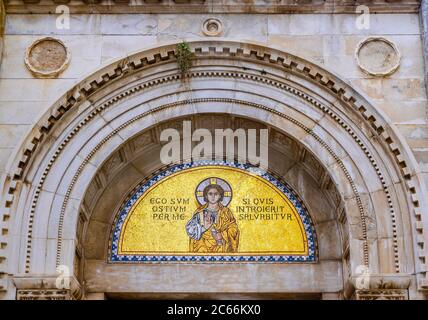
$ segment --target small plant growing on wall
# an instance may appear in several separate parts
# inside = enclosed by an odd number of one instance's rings
[[[187,73],[191,66],[192,52],[191,52],[189,44],[184,41],[178,44],[177,43],[176,54],[177,60],[179,68],[183,74]]]

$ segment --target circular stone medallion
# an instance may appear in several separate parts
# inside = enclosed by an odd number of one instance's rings
[[[69,63],[70,57],[69,51],[63,42],[57,39],[49,37],[45,37],[36,41],[26,49],[25,63],[27,67],[36,77],[49,78],[55,77],[65,69]]]
[[[207,36],[219,36],[223,32],[223,28],[222,24],[220,20],[213,18],[209,18],[211,19],[207,19],[203,24],[202,28],[202,32]]]
[[[362,41],[358,46],[356,52],[356,59],[359,66],[363,71],[371,75],[378,76],[385,76],[394,73],[397,69],[400,63],[400,54],[395,44],[385,38],[377,37],[371,37]]]

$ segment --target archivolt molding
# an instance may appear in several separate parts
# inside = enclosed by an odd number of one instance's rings
[[[111,132],[104,138],[91,150],[86,158],[82,160],[81,164],[74,175],[68,188],[61,209],[59,227],[57,252],[56,261],[57,267],[61,262],[61,251],[62,227],[66,210],[73,188],[83,171],[86,165],[90,163],[91,159],[96,153],[106,142],[128,126],[141,119],[151,114],[164,111],[171,108],[176,108],[184,105],[188,105],[204,103],[223,103],[238,104],[270,112],[290,121],[292,123],[298,126],[313,137],[326,149],[339,164],[345,175],[351,185],[356,199],[359,204],[360,213],[362,216],[362,222],[364,227],[364,210],[356,187],[351,176],[339,156],[336,155],[329,145],[308,127],[291,117],[275,110],[259,104],[231,99],[223,98],[201,98],[197,99],[190,99],[182,101],[179,101],[157,107],[143,113],[141,113],[122,124]],[[364,239],[364,251],[368,256],[367,239],[366,235],[363,235]]]
[[[286,115],[261,105],[242,101],[223,99],[197,99],[175,102],[171,104],[160,106],[140,115],[124,124],[104,138],[89,154],[83,161],[72,180],[65,194],[65,199],[61,208],[58,236],[57,259],[57,265],[60,265],[60,260],[63,219],[69,198],[74,185],[85,166],[89,163],[91,158],[103,144],[133,122],[150,114],[166,109],[186,104],[194,104],[203,102],[222,103],[237,103],[261,109],[278,115],[298,125],[303,129],[315,137],[318,142],[325,147],[328,152],[333,155],[350,182],[359,207],[360,216],[362,223],[364,243],[364,263],[368,265],[368,250],[365,220],[365,215],[363,206],[357,190],[348,171],[341,161],[339,156],[334,153],[331,147],[326,144],[320,137],[302,124]],[[105,111],[107,107],[111,106],[110,102],[116,102],[117,97],[129,96],[135,94],[145,86],[139,85],[131,88],[104,103],[94,111],[81,122],[86,124],[96,114],[102,111]],[[214,73],[198,73],[189,75],[195,77],[211,76],[209,77],[225,75],[227,77],[233,77],[233,73],[224,74],[223,72],[218,72]],[[42,179],[40,184],[36,191],[36,195],[33,200],[32,209],[37,207],[38,193],[42,188],[44,179]],[[50,168],[58,154],[56,153],[50,162],[43,176],[47,175]],[[29,237],[27,247],[27,256],[31,256],[31,239]],[[71,131],[72,136],[76,133],[75,129],[81,129],[80,123],[76,128]],[[294,93],[296,92],[293,88],[287,87]],[[28,271],[30,266],[29,259],[27,265]],[[62,152],[62,143],[58,150]],[[262,78],[256,77],[257,80],[265,80]],[[163,80],[157,83],[165,83]],[[300,96],[304,96],[299,90]],[[30,212],[34,214],[35,209]],[[238,78],[238,73],[234,75]],[[29,229],[33,228],[30,224]],[[66,138],[65,142],[69,142]]]
[[[326,112],[342,125],[359,143],[367,155],[368,152],[372,161],[376,166],[378,174],[381,174],[370,153],[361,141],[351,129],[332,111],[327,107],[301,91],[282,83],[262,77],[234,72],[214,71],[216,72],[199,72],[191,73],[187,76],[194,78],[214,77],[237,78],[241,78],[253,81],[259,82],[285,90],[305,100],[309,103],[319,108],[321,111]],[[308,128],[297,122],[296,124],[300,126],[314,137],[336,160],[350,182],[353,191],[356,198],[362,224],[362,234],[364,241],[364,264],[368,266],[368,251],[366,217],[361,199],[358,194],[357,189],[348,171],[341,161],[339,156],[336,155],[330,146],[317,135]],[[93,111],[77,126],[63,142],[68,143],[69,139],[75,135],[81,128],[97,114],[105,110],[113,104],[142,90],[148,86],[140,84],[132,87],[107,101]],[[63,220],[69,196],[74,185],[79,175],[92,156],[105,142],[116,134],[116,131],[105,138],[82,163],[72,181],[65,195],[65,200],[62,206],[61,211],[58,234],[57,265],[60,265],[60,257]],[[33,220],[38,200],[38,195],[43,185],[44,180],[56,158],[63,149],[63,144],[61,144],[45,171],[37,189],[31,207],[31,221]],[[234,101],[238,103],[255,107],[277,114],[295,123],[295,120],[274,110],[261,105],[252,105],[244,101]],[[157,79],[152,82],[151,85],[164,84],[169,81],[178,80],[179,76],[166,77],[161,80]],[[395,258],[397,273],[399,266],[396,230],[394,227],[394,251],[397,253]],[[31,243],[32,239],[29,236],[27,246],[27,257],[31,257]],[[150,113],[174,106],[178,106],[181,103],[175,103],[166,106],[162,106],[159,110],[155,109],[149,112]],[[232,102],[219,99],[213,99],[209,102]],[[383,176],[381,178],[384,188],[388,191]],[[28,259],[26,265],[28,272],[30,267],[30,259]],[[185,103],[197,103],[202,101],[193,100]],[[393,211],[392,202],[389,197],[389,203]],[[148,114],[144,114],[137,117],[140,118]],[[31,223],[28,230],[32,229]]]
[[[92,150],[79,167],[68,188],[65,196],[65,200],[62,206],[59,227],[60,233],[62,229],[63,220],[68,200],[74,185],[85,166],[85,165],[89,163],[91,158],[95,153],[95,151],[102,147],[102,145],[117,133],[136,120],[155,112],[185,104],[194,104],[203,102],[224,103],[223,102],[244,104],[250,106],[263,109],[267,111],[276,113],[289,120],[298,124],[294,119],[258,104],[253,104],[243,101],[239,101],[223,99],[197,99],[193,100],[180,101],[170,104],[161,106],[139,115],[135,118],[123,124],[112,133],[110,133]],[[353,190],[358,200],[359,204],[360,214],[364,217],[364,211],[361,204],[361,200],[358,195],[355,185],[353,185]],[[60,253],[62,236],[59,232],[59,242],[57,250],[57,264],[59,264],[61,258]],[[329,149],[331,154],[332,149],[320,138],[312,132],[318,142],[319,141]],[[343,171],[348,172],[338,156],[334,155],[335,158],[341,165]],[[307,132],[311,132],[311,130],[300,123],[301,127]],[[128,94],[135,93],[134,87],[126,91]],[[364,253],[367,253],[367,241],[366,239]],[[348,179],[353,183],[349,173],[346,174]],[[37,202],[34,202],[32,207],[37,205]],[[30,251],[31,246],[27,247]],[[84,121],[89,118],[87,116]],[[122,97],[122,94],[118,95]],[[71,131],[75,133],[75,130]],[[366,238],[366,235],[362,235]],[[106,104],[103,104],[104,107]]]
[[[92,216],[96,204],[108,186],[112,184],[114,179],[121,175],[122,170],[126,170],[129,166],[140,172],[145,182],[158,174],[167,167],[158,163],[154,166],[150,161],[147,165],[150,169],[145,174],[132,163],[143,158],[147,160],[146,155],[160,152],[162,144],[159,138],[160,132],[165,128],[174,128],[182,133],[182,126],[180,121],[191,121],[194,130],[201,128],[211,130],[213,135],[216,127],[235,129],[239,128],[248,129],[269,129],[269,149],[294,164],[283,172],[269,165],[269,170],[276,176],[281,177],[297,164],[305,173],[313,179],[315,183],[327,198],[331,207],[332,213],[336,213],[341,203],[341,198],[324,167],[316,160],[312,154],[296,141],[279,131],[260,122],[230,115],[208,114],[195,114],[189,117],[176,118],[160,123],[153,128],[144,131],[125,143],[106,160],[88,185],[84,198],[81,205],[82,222],[87,222]],[[122,197],[120,203],[124,203],[129,200],[129,197]],[[137,187],[128,190],[127,194],[133,194]],[[82,238],[82,233],[78,231],[78,240]],[[140,180],[137,185],[141,184]],[[300,195],[296,195],[302,199]]]
[[[210,130],[214,135],[214,129],[219,128],[267,129],[269,130],[269,155],[281,157],[281,161],[274,161],[269,164],[269,171],[275,176],[280,177],[289,183],[296,192],[295,196],[301,199],[303,204],[307,204],[315,225],[315,230],[319,227],[323,229],[335,219],[335,226],[343,230],[345,221],[338,222],[335,218],[341,200],[333,182],[324,168],[302,145],[286,135],[263,123],[241,117],[217,114],[195,114],[191,116],[173,119],[158,124],[153,128],[144,131],[125,143],[106,160],[88,185],[80,208],[79,221],[77,228],[77,244],[84,260],[106,260],[109,244],[108,237],[94,232],[94,226],[105,224],[109,230],[113,222],[113,213],[121,212],[120,206],[128,201],[138,186],[159,174],[166,167],[158,163],[159,159],[150,155],[158,155],[162,145],[159,139],[159,133],[165,128],[175,128],[182,133],[182,121],[191,121],[193,130],[204,128]],[[337,230],[336,241],[332,242],[328,241],[328,237],[336,237],[332,233],[318,245],[322,247],[319,259],[340,259],[345,249],[349,244],[347,237],[341,238]],[[138,174],[132,182],[128,182],[124,190],[119,186],[126,178],[128,170]],[[117,208],[107,212],[102,208]],[[339,250],[332,254],[334,246]],[[314,188],[321,193],[314,192]],[[112,194],[117,195],[111,199]],[[304,186],[310,186],[307,190]],[[137,187],[131,189],[133,185]]]
[[[422,267],[420,271],[425,271],[423,265],[425,257],[423,250],[424,239],[422,235],[423,227],[417,192],[422,192],[419,183],[414,181],[414,176],[418,173],[411,154],[394,130],[372,106],[363,98],[331,74],[309,63],[298,58],[273,49],[252,45],[248,45],[230,42],[215,42],[203,41],[190,44],[196,60],[214,58],[244,61],[250,63],[255,63],[261,67],[265,66],[275,68],[313,83],[322,88],[329,94],[337,98],[340,103],[347,106],[348,110],[359,113],[377,134],[385,146],[389,150],[400,170],[402,178],[406,183],[408,192],[414,207],[415,235],[419,235],[416,241],[420,250],[419,257]],[[152,67],[175,61],[175,45],[169,45],[164,47],[148,50],[144,52],[130,56],[101,70],[71,90],[51,108],[39,123],[38,128],[29,135],[26,146],[22,148],[10,165],[10,172],[4,204],[6,209],[5,216],[10,216],[9,209],[13,207],[15,192],[18,188],[18,183],[25,178],[26,168],[44,140],[58,121],[66,114],[110,84],[136,72]],[[288,87],[290,92],[306,100],[321,109],[331,117],[351,135],[365,153],[375,169],[387,195],[393,227],[396,231],[396,218],[389,190],[380,169],[369,149],[346,122],[328,107],[295,88]],[[180,74],[174,74],[161,78],[155,79],[130,89],[128,93],[123,92],[93,111],[80,123],[75,128],[61,144],[45,171],[47,175],[55,159],[78,131],[100,111],[117,102],[129,95],[152,86],[167,82],[180,80]],[[213,72],[193,72],[190,77],[212,76],[233,77],[241,77],[261,82],[287,90],[288,86],[265,76],[246,75],[243,73]],[[36,190],[32,207],[32,214],[29,220],[31,226],[39,192]],[[394,240],[395,266],[399,273],[397,244]],[[29,270],[30,256],[27,254],[26,270]],[[38,185],[41,187],[46,176],[43,175]],[[31,240],[27,246],[28,253],[31,253]],[[29,229],[29,239],[32,237]],[[368,256],[363,259],[367,262]]]

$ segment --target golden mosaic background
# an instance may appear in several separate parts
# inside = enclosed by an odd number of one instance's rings
[[[165,178],[146,191],[130,210],[122,229],[119,241],[118,254],[138,254],[189,255],[189,238],[186,232],[185,225],[191,218],[199,205],[195,197],[195,191],[198,185],[202,180],[212,177],[217,177],[223,179],[229,183],[232,189],[232,200],[228,206],[231,210],[237,221],[240,233],[238,253],[220,255],[236,255],[279,254],[308,255],[308,249],[306,236],[302,222],[296,210],[286,196],[272,184],[260,177],[243,170],[235,168],[214,166],[204,166],[181,171]],[[260,214],[265,214],[262,220]]]

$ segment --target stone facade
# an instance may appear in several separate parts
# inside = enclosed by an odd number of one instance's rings
[[[428,128],[424,38],[426,25],[424,10],[419,10],[420,2],[370,2],[369,29],[356,27],[356,6],[348,1],[304,1],[296,7],[286,1],[269,5],[261,1],[235,1],[237,5],[227,5],[225,1],[137,1],[132,8],[125,2],[87,4],[67,2],[71,12],[70,29],[56,28],[55,1],[6,1],[3,57],[0,69],[0,173],[1,178],[0,297],[6,299],[66,299],[158,296],[170,292],[205,294],[311,294],[315,297],[358,299],[425,299],[428,288],[428,203]],[[271,168],[283,176],[299,194],[310,210],[319,237],[320,263],[298,266],[265,265],[179,266],[110,265],[106,261],[108,238],[116,206],[137,183],[161,167],[153,155],[159,151],[159,129],[173,125],[184,116],[197,123],[219,123],[227,127],[242,126],[245,118],[253,125],[272,128],[270,138]],[[70,54],[66,64],[48,78],[31,71],[25,60],[26,51],[43,38],[58,40]],[[177,42],[189,42],[193,62],[186,75],[179,71],[176,58]],[[223,274],[222,282],[209,282],[210,292],[198,283],[195,274]],[[55,280],[59,266],[68,266],[67,286],[59,289]],[[360,49],[367,39],[376,39],[392,46]],[[365,72],[365,67],[383,67],[383,58],[388,72]],[[238,284],[232,280],[239,276],[246,280]]]

